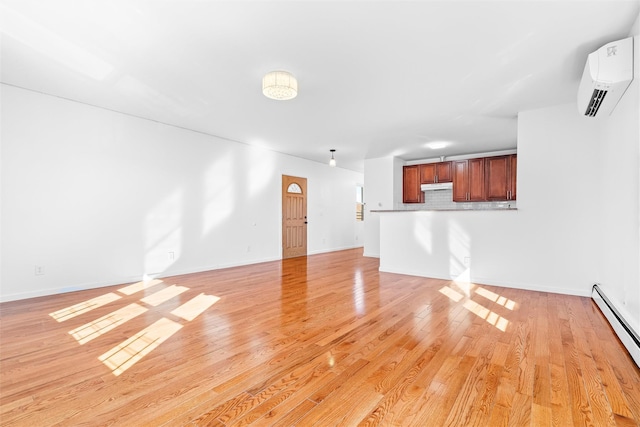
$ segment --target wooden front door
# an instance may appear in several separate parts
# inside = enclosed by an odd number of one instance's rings
[[[283,175],[282,178],[282,243],[283,249],[282,258],[284,259],[307,255],[307,203],[306,199],[307,183],[306,178]]]

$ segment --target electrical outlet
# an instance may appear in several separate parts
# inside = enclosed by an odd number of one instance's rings
[[[464,257],[464,264],[465,266],[469,266],[470,264],[470,257]]]
[[[251,246],[247,246],[247,252],[251,252]]]
[[[36,265],[34,271],[35,275],[44,275],[44,266]]]
[[[171,251],[169,251],[168,254],[168,259],[171,260],[175,260],[175,252]]]

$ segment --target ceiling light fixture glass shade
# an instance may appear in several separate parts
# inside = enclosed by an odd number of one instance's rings
[[[336,165],[336,161],[334,155],[335,151],[336,151],[335,149],[331,149],[330,151],[331,153],[331,157],[329,163],[329,164],[331,167],[335,167]]]
[[[426,145],[428,148],[436,150],[437,149],[441,149],[446,147],[450,145],[450,143],[445,141],[435,141],[433,142],[427,143]]]
[[[298,92],[298,84],[296,78],[290,73],[286,71],[273,71],[268,73],[263,77],[262,86],[263,94],[270,99],[279,100],[289,100],[295,98]]]

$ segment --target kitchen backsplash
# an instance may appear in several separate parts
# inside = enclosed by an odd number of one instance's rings
[[[488,201],[484,202],[452,202],[452,189],[447,189],[445,190],[429,191],[425,192],[425,203],[421,204],[404,204],[404,208],[408,210],[449,210],[453,209],[466,210],[508,209],[509,208],[516,208],[516,201],[504,201],[492,202]]]

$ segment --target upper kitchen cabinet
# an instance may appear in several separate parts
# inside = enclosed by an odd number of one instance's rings
[[[422,164],[418,166],[420,166],[420,184],[426,184],[439,183],[452,182],[452,162],[441,162],[437,163]]]
[[[516,193],[517,155],[508,155],[506,156],[489,157],[485,158],[485,183],[486,199],[490,201],[501,201],[516,200]]]
[[[424,194],[421,190],[420,184],[420,165],[403,166],[403,203],[424,203]]]
[[[478,201],[486,201],[485,194],[484,157],[475,159],[462,160],[453,162],[453,202]]]

